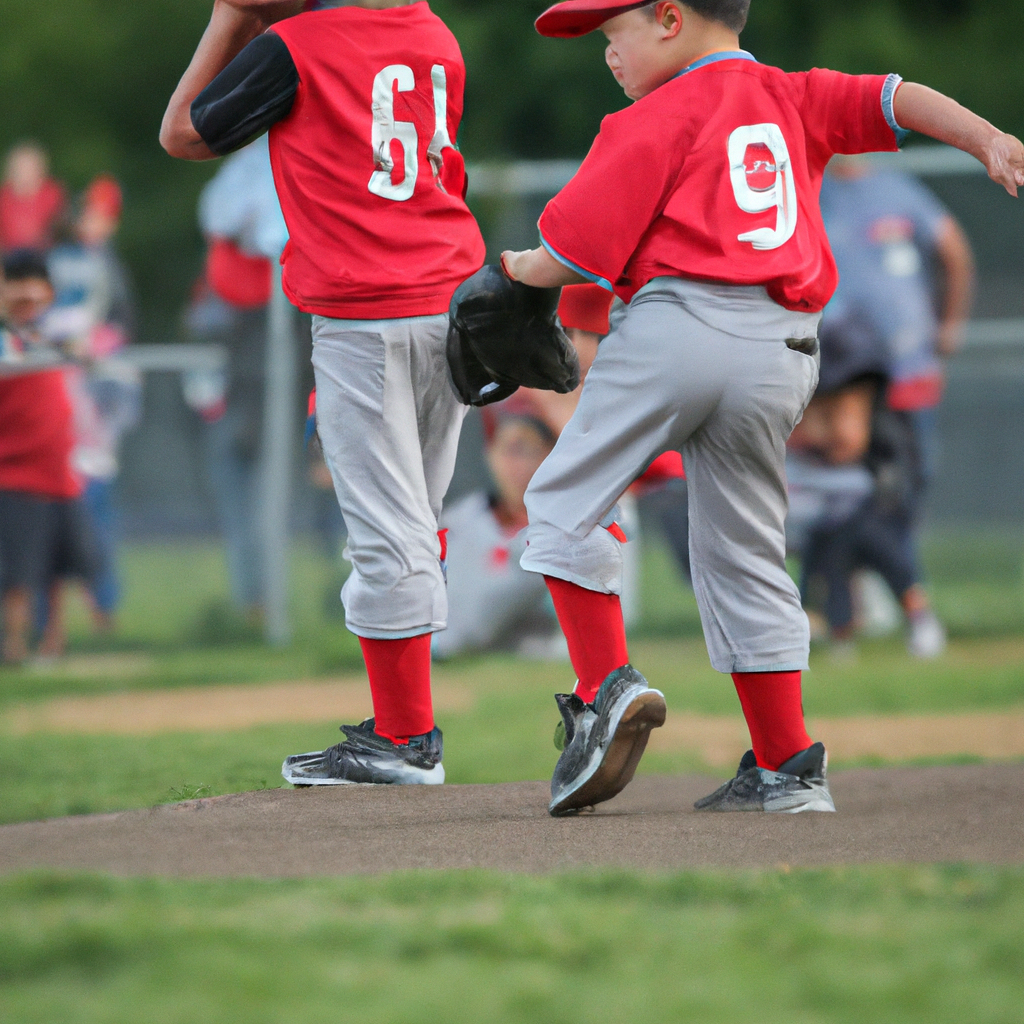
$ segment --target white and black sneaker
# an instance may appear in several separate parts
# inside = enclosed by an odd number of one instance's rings
[[[736,776],[713,793],[693,804],[696,810],[717,811],[760,811],[778,813],[799,813],[807,811],[834,812],[835,808],[829,789],[827,778],[827,754],[823,745],[819,742],[791,757],[775,771],[758,767],[753,751],[748,751],[741,760]]]
[[[282,773],[285,780],[299,787],[362,784],[406,785],[413,784],[439,785],[444,782],[445,775],[442,763],[443,741],[441,730],[436,727],[429,733],[410,738],[408,745],[398,745],[374,732],[375,719],[369,718],[359,725],[341,725],[341,730],[346,736],[346,740],[323,751],[290,756],[283,762]]]
[[[608,675],[591,705],[574,694],[555,695],[565,730],[565,745],[552,777],[549,813],[553,816],[564,816],[612,798],[631,781],[646,746],[651,729],[664,725],[666,706],[663,694],[650,688],[642,675],[628,664]]]

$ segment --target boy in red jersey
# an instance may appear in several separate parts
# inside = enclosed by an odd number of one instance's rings
[[[54,560],[60,560],[87,576],[90,566],[79,501],[83,485],[71,466],[75,440],[73,409],[61,368],[7,375],[0,371],[0,625],[3,636],[2,663],[17,664],[28,658],[34,599],[45,589]],[[38,327],[55,296],[43,255],[31,250],[17,250],[4,256],[0,279],[0,329],[14,355],[43,344]],[[51,613],[40,654],[59,653],[59,623]]]
[[[299,309],[312,314],[319,434],[347,527],[352,571],[342,593],[348,628],[360,637],[373,697],[374,717],[357,726],[343,726],[347,740],[324,751],[287,758],[281,772],[295,785],[443,782],[442,737],[434,722],[430,686],[430,637],[446,624],[447,607],[437,517],[451,478],[464,411],[447,380],[445,351],[448,306],[456,286],[482,266],[485,245],[464,199],[466,171],[454,143],[461,117],[465,70],[456,39],[423,1],[387,0],[326,4],[302,14],[303,3],[216,0],[210,24],[167,110],[160,141],[173,156],[202,160],[231,152],[269,128],[270,159],[290,239],[282,255],[284,290]]]
[[[738,47],[750,0],[695,0],[624,4],[615,0],[570,0],[550,8],[536,22],[542,35],[572,37],[600,28],[608,39],[606,62],[634,105],[608,117],[579,173],[547,207],[540,220],[541,248],[502,257],[507,273],[527,285],[549,287],[587,280],[603,284],[631,305],[601,346],[575,413],[525,495],[530,524],[523,567],[546,575],[579,680],[575,693],[558,697],[569,741],[552,778],[551,814],[566,814],[614,796],[631,779],[652,728],[664,721],[664,700],[629,664],[619,604],[621,557],[615,538],[614,503],[653,456],[669,448],[682,450],[689,484],[690,542],[694,584],[712,664],[734,679],[753,742],[735,778],[696,806],[708,810],[832,811],[824,748],[805,733],[800,673],[807,668],[808,624],[785,566],[785,442],[817,385],[817,321],[838,280],[817,202],[823,171],[832,154],[895,150],[905,130],[916,130],[971,152],[1013,196],[1024,182],[1024,146],[944,96],[894,76],[850,76],[824,70],[792,75],[761,64]]]

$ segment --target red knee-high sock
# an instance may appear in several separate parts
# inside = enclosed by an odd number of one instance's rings
[[[575,692],[586,702],[592,702],[605,678],[612,672],[629,661],[625,632],[619,597],[613,594],[598,593],[560,579],[546,576],[545,580],[551,594],[559,622],[567,640],[571,662],[579,680]]]
[[[805,729],[801,693],[801,671],[770,673],[733,673],[733,677],[751,737],[753,749],[759,766],[773,771],[795,754],[809,747],[812,742]]]
[[[369,678],[375,719],[375,732],[394,742],[405,744],[410,737],[430,732],[434,726],[430,679],[431,657],[431,633],[408,638],[383,640],[359,638]]]

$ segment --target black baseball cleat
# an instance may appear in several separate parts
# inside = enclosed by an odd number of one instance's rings
[[[442,763],[443,741],[441,730],[436,727],[429,733],[410,738],[408,745],[398,745],[374,732],[375,719],[369,718],[359,725],[341,725],[341,730],[346,736],[346,740],[323,751],[290,756],[283,762],[282,775],[287,781],[298,787],[360,784],[439,785],[444,782],[445,775]]]
[[[776,813],[799,813],[807,811],[834,812],[835,808],[829,789],[827,778],[827,753],[822,743],[818,742],[790,758],[775,771],[758,767],[753,751],[747,751],[741,760],[736,776],[713,793],[693,804],[696,810],[717,811],[760,811]]]
[[[662,726],[666,717],[666,706],[663,694],[650,688],[642,675],[627,664],[609,675],[602,685],[593,703],[587,704],[575,694],[556,694],[565,732],[564,750],[557,763],[552,777],[549,813],[553,816],[564,816],[612,798],[631,781],[648,741],[650,730]]]

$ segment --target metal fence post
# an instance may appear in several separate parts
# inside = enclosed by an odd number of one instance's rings
[[[286,645],[291,635],[288,612],[290,499],[296,438],[293,421],[296,380],[293,309],[281,287],[281,268],[277,260],[272,260],[273,284],[269,309],[264,404],[262,493],[262,546],[264,577],[265,637],[268,643],[275,646]]]

